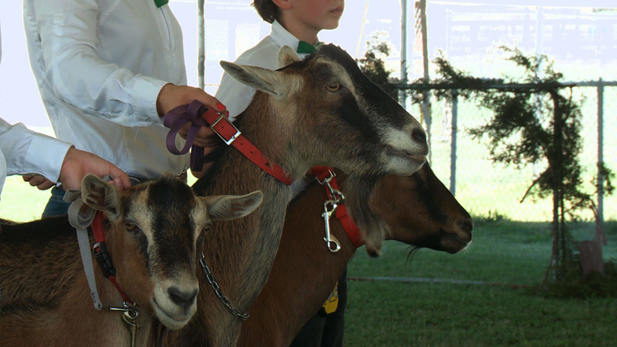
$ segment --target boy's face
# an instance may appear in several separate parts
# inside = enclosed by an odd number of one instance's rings
[[[292,11],[296,21],[301,22],[304,26],[317,31],[337,28],[344,9],[344,0],[290,0]]]

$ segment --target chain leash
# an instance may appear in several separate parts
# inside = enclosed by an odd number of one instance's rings
[[[232,315],[244,321],[251,316],[247,313],[243,313],[236,308],[232,306],[229,300],[222,292],[218,284],[206,262],[205,255],[202,251],[201,253],[200,264],[204,271],[207,280],[210,284],[219,300],[228,308]]]

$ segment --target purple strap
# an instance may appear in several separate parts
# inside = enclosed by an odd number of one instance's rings
[[[191,104],[178,106],[170,111],[165,115],[163,120],[164,126],[171,128],[166,138],[166,145],[168,149],[172,154],[179,155],[186,154],[191,147],[190,164],[191,170],[196,171],[201,171],[203,167],[203,163],[204,151],[203,147],[193,145],[197,133],[202,126],[209,126],[205,120],[200,116],[207,111],[207,107],[195,99]],[[180,150],[176,147],[175,140],[178,131],[190,121],[191,125],[187,134],[185,146]]]

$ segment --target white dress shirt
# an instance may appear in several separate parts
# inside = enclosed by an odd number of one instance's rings
[[[275,20],[272,24],[271,29],[271,33],[267,36],[255,46],[240,55],[235,62],[235,64],[256,66],[275,70],[279,68],[278,63],[278,52],[280,48],[286,45],[296,49],[300,40],[290,33],[279,23]],[[220,85],[215,95],[218,100],[224,104],[229,112],[229,119],[233,120],[247,108],[255,93],[255,89],[239,82],[225,72],[222,77]],[[306,55],[300,55],[301,58]]]
[[[29,130],[22,124],[11,125],[4,120],[0,118],[0,194],[7,175],[34,173],[42,175],[53,181],[57,181],[64,158],[71,145],[50,137]],[[0,61],[1,59],[1,38],[0,40]]]
[[[166,149],[165,140],[167,131],[156,111],[156,100],[162,87],[169,82],[179,85],[186,85],[181,29],[167,4],[158,9],[152,0],[24,0],[24,22],[31,65],[44,103],[57,137],[83,150],[94,153],[114,164],[131,176],[139,178],[155,178],[168,171],[179,173],[188,168],[188,156],[175,156]],[[184,140],[177,138],[177,146],[182,148]]]
[[[28,129],[21,123],[11,125],[4,120],[0,118],[0,194],[7,175],[23,174],[39,174],[55,182],[57,182],[62,164],[65,156],[71,145],[48,136],[34,132]]]

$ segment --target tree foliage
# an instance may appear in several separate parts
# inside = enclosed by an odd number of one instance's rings
[[[390,53],[390,49],[386,40],[387,38],[387,34],[378,32],[373,34],[370,40],[366,42],[367,46],[367,50],[364,56],[358,60],[358,64],[362,72],[373,82],[379,86],[394,99],[398,99],[398,90],[396,85],[399,81],[396,79],[390,77],[391,73],[386,67],[384,59],[388,57]]]
[[[554,279],[559,279],[574,260],[573,252],[575,246],[566,228],[566,219],[577,219],[577,212],[584,208],[596,209],[592,198],[597,192],[587,192],[583,187],[583,168],[579,162],[582,149],[581,128],[581,100],[574,100],[572,88],[563,85],[563,75],[554,69],[553,63],[545,56],[526,56],[518,50],[501,47],[510,55],[509,59],[522,73],[516,77],[505,76],[503,80],[487,80],[469,76],[454,67],[443,57],[436,58],[439,77],[431,84],[438,98],[452,98],[452,91],[455,86],[459,97],[476,99],[480,105],[494,111],[489,123],[469,131],[474,138],[487,138],[492,160],[518,168],[531,163],[546,163],[546,168],[531,183],[522,200],[530,194],[542,198],[553,196],[553,250],[551,267]],[[602,168],[604,185],[596,188],[611,194],[613,189],[611,182],[613,175],[607,168]],[[503,84],[499,89],[495,87],[496,83]]]

